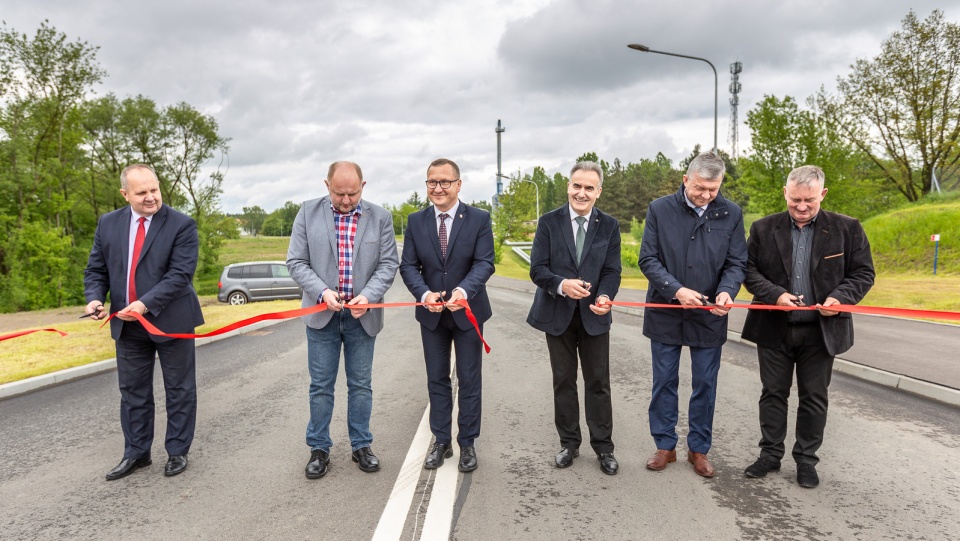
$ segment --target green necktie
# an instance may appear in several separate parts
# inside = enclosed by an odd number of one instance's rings
[[[581,259],[585,237],[584,223],[586,220],[586,218],[582,216],[578,216],[574,219],[578,224],[578,228],[576,234],[576,252],[577,264],[579,264]]]

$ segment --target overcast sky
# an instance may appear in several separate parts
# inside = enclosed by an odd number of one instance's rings
[[[729,152],[729,64],[741,60],[740,150],[750,147],[745,113],[767,94],[795,96],[801,103],[824,84],[829,90],[855,59],[872,57],[911,8],[924,20],[937,7],[952,21],[960,20],[960,0],[923,1],[829,0],[643,2],[638,0],[505,0],[446,2],[419,0],[273,0],[123,2],[115,0],[0,0],[0,16],[11,28],[32,35],[43,19],[69,36],[101,47],[97,57],[108,75],[96,94],[145,95],[163,106],[183,101],[218,119],[221,135],[232,138],[221,206],[229,213],[254,204],[271,211],[289,200],[298,202],[326,194],[322,181],[330,161],[345,159],[360,163],[367,181],[363,197],[377,203],[399,204],[417,189],[423,194],[426,165],[438,156],[455,160],[461,167],[463,201],[490,199],[495,192],[497,119],[503,119],[503,173],[529,172],[537,165],[567,174],[576,157],[591,150],[607,161],[636,162],[662,152],[675,162],[689,154],[694,145],[713,146],[713,73],[705,63],[629,50],[627,43],[642,43],[654,49],[704,57],[716,64],[719,77],[719,146]]]

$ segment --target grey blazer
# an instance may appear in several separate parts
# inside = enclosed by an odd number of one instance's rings
[[[315,306],[325,288],[337,289],[339,281],[336,232],[330,198],[325,197],[306,201],[302,204],[294,222],[286,262],[292,277],[303,290],[302,307]],[[361,213],[354,242],[353,257],[353,276],[354,296],[364,295],[370,303],[382,303],[386,292],[394,281],[399,264],[399,258],[394,234],[392,213],[378,206],[361,199]],[[366,333],[374,337],[383,327],[383,309],[371,309],[359,319]],[[307,326],[318,329],[323,327],[334,317],[332,312],[325,311],[302,317]]]

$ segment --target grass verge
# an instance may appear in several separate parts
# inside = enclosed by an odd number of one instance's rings
[[[84,320],[48,325],[70,334],[64,338],[54,333],[38,333],[22,338],[2,343],[3,357],[0,361],[0,384],[87,364],[115,357],[114,342],[107,327],[99,329],[100,323]],[[197,333],[207,332],[234,322],[263,313],[288,310],[299,308],[300,301],[275,301],[252,303],[240,306],[234,306],[217,303],[215,298],[201,298],[206,323],[197,329]],[[83,309],[77,308],[78,313]]]

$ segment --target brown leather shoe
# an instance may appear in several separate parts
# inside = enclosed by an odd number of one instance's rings
[[[715,473],[713,466],[709,461],[706,454],[688,451],[687,458],[689,463],[693,464],[695,472],[701,476],[709,478],[713,477]]]
[[[669,463],[676,462],[676,450],[670,450],[658,449],[648,460],[646,464],[647,469],[657,471],[661,471],[665,469]]]

